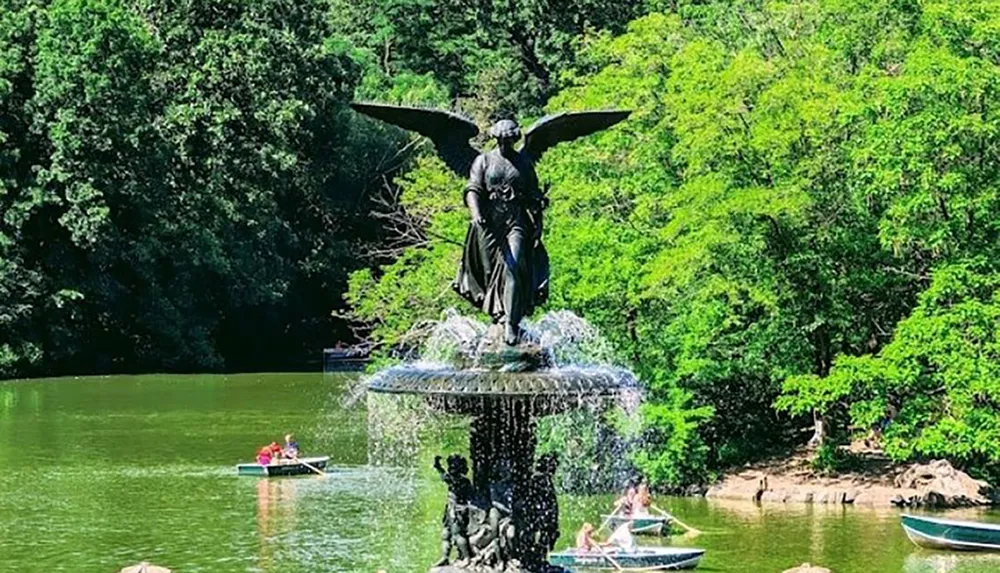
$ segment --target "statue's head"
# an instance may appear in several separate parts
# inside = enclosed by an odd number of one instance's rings
[[[489,135],[495,139],[500,147],[505,149],[509,149],[520,139],[521,135],[520,129],[518,125],[515,121],[508,119],[503,119],[496,122],[489,130]]]
[[[468,471],[468,464],[465,458],[459,455],[452,455],[447,458],[448,473],[454,475],[465,475]]]

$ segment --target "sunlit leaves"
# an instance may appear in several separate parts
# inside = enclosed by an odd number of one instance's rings
[[[930,287],[922,295],[912,314],[900,323],[893,339],[878,355],[858,358],[841,357],[828,378],[790,379],[778,407],[829,411],[838,404],[848,405],[851,422],[858,428],[884,427],[885,451],[896,460],[905,460],[914,457],[946,457],[978,472],[996,475],[1000,467],[1000,452],[996,447],[1000,432],[1000,277],[992,264],[979,258],[947,265],[935,271]]]

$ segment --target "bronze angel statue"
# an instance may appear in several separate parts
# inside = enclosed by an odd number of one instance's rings
[[[549,272],[548,256],[542,241],[543,213],[548,201],[539,184],[535,165],[545,152],[555,145],[605,129],[625,119],[630,111],[567,112],[544,117],[525,131],[523,146],[515,147],[522,134],[517,122],[509,119],[500,120],[490,128],[489,135],[497,142],[493,151],[479,152],[469,141],[480,134],[477,125],[469,118],[447,111],[366,103],[352,103],[353,110],[428,137],[445,163],[461,177],[469,177],[463,196],[471,216],[458,275],[453,286],[460,295],[504,326],[504,341],[515,346],[520,338],[520,321],[546,300],[548,294]]]

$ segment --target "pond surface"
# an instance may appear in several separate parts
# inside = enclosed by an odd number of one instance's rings
[[[444,489],[424,459],[420,470],[367,467],[367,423],[364,405],[345,410],[339,400],[352,380],[351,375],[261,374],[230,376],[144,376],[0,382],[0,572],[36,572],[111,573],[143,559],[170,567],[177,573],[274,572],[355,572],[424,573],[437,556]],[[979,573],[1000,571],[1000,557],[929,552],[911,547],[898,524],[898,512],[822,506],[769,506],[662,498],[657,503],[706,533],[698,537],[674,539],[673,543],[709,549],[699,570],[774,573],[806,561],[831,568],[834,572]],[[235,477],[233,464],[251,459],[256,447],[294,431],[305,453],[331,455],[332,475],[267,480]],[[585,520],[597,523],[611,496],[562,496],[562,546],[572,542],[573,531]],[[964,510],[953,516],[1000,521],[1000,515]]]

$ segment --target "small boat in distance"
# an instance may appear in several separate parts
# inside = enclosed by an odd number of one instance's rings
[[[633,551],[609,549],[604,552],[587,550],[571,549],[549,554],[549,561],[553,565],[576,569],[627,571],[662,571],[696,568],[705,552],[705,549],[669,547],[638,547]]]
[[[244,476],[266,477],[302,475],[316,473],[309,465],[323,472],[329,461],[329,456],[317,457],[301,458],[297,460],[285,459],[274,461],[270,464],[264,465],[255,463],[237,464],[237,475]]]
[[[905,533],[914,544],[925,548],[958,550],[965,551],[1000,551],[1000,524],[992,524],[909,515],[904,514],[901,518],[901,523]]]
[[[662,535],[669,535],[671,519],[669,516],[641,515],[641,516],[620,514],[602,516],[606,521],[612,530],[616,529],[622,523],[627,522],[631,523],[630,531],[635,534]]]

